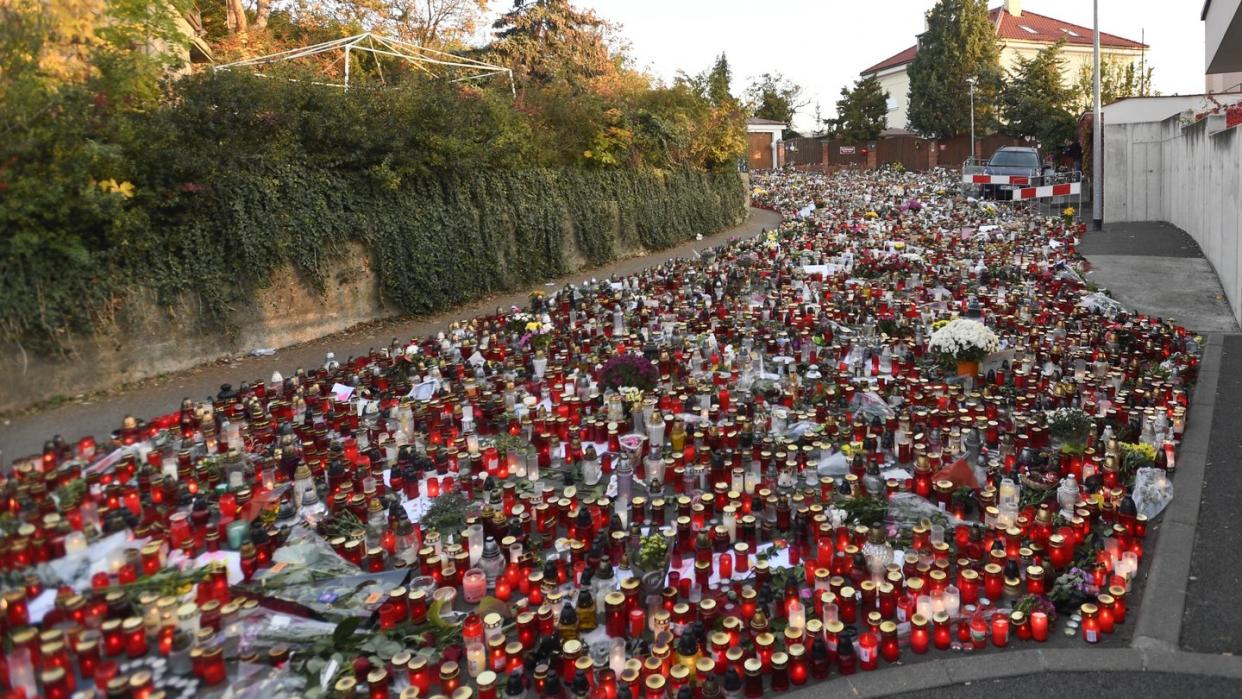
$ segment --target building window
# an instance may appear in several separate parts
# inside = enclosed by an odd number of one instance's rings
[[[1019,27],[1028,33],[1033,34],[1039,34],[1039,32],[1025,25],[1019,25]]]
[[[1080,35],[1074,31],[1067,28],[1062,28],[1062,31],[1070,36],[1077,37],[1081,36]]]
[[[887,107],[888,111],[894,111],[898,108],[896,99],[891,96],[887,98]]]

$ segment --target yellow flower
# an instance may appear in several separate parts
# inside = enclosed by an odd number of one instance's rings
[[[531,332],[538,331],[540,326],[539,321],[531,321],[526,324],[525,329]]]
[[[865,218],[870,219],[874,219],[878,218],[878,214],[875,210],[870,210],[865,213]]]
[[[1062,211],[1063,215],[1068,216],[1073,216],[1076,212],[1073,207],[1067,207]]]
[[[114,179],[110,179],[99,182],[99,186],[101,190],[107,193],[112,193],[119,194],[125,198],[130,198],[134,195],[135,189],[131,182],[126,181],[119,183]]]

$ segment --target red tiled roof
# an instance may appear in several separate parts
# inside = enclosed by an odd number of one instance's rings
[[[1061,38],[1068,44],[1090,45],[1093,41],[1092,29],[1023,10],[1021,17],[1015,17],[1002,11],[1002,7],[989,11],[989,18],[997,27],[997,36],[1002,39],[1029,41],[1041,43],[1054,43]],[[1142,43],[1107,33],[1100,32],[1100,46],[1135,49],[1146,48]]]
[[[1003,6],[989,10],[989,20],[996,28],[998,38],[1048,44],[1064,39],[1067,44],[1091,45],[1093,40],[1092,29],[1024,10],[1019,18],[1004,12]],[[862,71],[861,75],[868,75],[912,62],[917,53],[916,44]],[[1145,44],[1101,31],[1100,42],[1102,47],[1140,49],[1147,48]]]
[[[908,48],[862,71],[861,74],[865,75],[878,72],[886,69],[912,62],[917,53],[917,45]]]

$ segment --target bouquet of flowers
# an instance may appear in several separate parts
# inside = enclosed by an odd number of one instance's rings
[[[1059,408],[1053,412],[1049,420],[1049,427],[1052,437],[1067,445],[1082,445],[1086,440],[1088,431],[1091,425],[1091,418],[1083,411],[1076,408]]]
[[[999,341],[995,333],[983,323],[968,319],[955,319],[934,331],[929,340],[929,349],[937,354],[958,361],[979,361],[999,348]]]
[[[599,382],[604,388],[618,390],[622,387],[633,387],[643,391],[648,391],[655,387],[659,380],[659,372],[653,363],[642,355],[628,353],[613,357],[603,367],[600,373]]]
[[[1067,226],[1072,225],[1076,211],[1073,207],[1067,207],[1061,211],[1063,223]]]

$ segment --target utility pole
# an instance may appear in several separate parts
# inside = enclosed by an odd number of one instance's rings
[[[977,158],[977,153],[975,135],[975,113],[974,100],[975,88],[978,78],[973,76],[966,79],[969,85],[970,103],[970,135],[971,151],[970,160]]]
[[[1098,12],[1098,0],[1093,0],[1093,113],[1092,180],[1093,230],[1101,231],[1103,222],[1103,131],[1101,101],[1100,46]]]

